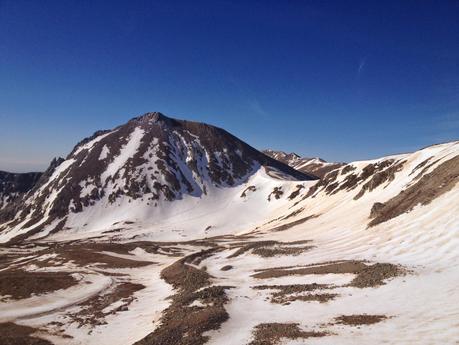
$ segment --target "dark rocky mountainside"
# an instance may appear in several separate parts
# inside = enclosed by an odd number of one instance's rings
[[[39,180],[43,173],[38,172],[20,173],[13,173],[2,171],[0,171],[0,209],[4,208],[9,204],[19,199],[26,193],[32,189]]]

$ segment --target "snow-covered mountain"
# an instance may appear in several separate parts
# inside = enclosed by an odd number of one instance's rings
[[[31,190],[41,177],[42,173],[37,172],[23,173],[13,173],[2,171],[0,171],[0,210],[19,199],[26,193]]]
[[[344,163],[335,163],[327,162],[322,159],[317,157],[313,158],[306,157],[302,157],[295,153],[288,153],[281,151],[277,151],[269,149],[261,151],[269,156],[294,168],[299,171],[317,176],[321,178],[327,173],[331,171],[344,165]]]
[[[262,154],[221,129],[197,123],[170,119],[158,113],[150,113],[109,131],[99,132],[78,144],[66,159],[56,159],[32,189],[0,212],[3,222],[0,231],[0,259],[0,343],[36,343],[64,345],[96,344],[101,345],[201,344],[218,345],[247,344],[455,344],[459,338],[457,323],[459,299],[458,281],[459,243],[459,141],[434,145],[415,152],[344,164],[331,170],[320,179],[314,179]],[[286,160],[291,164],[297,159],[293,156]]]
[[[0,213],[0,220],[4,223],[0,237],[1,241],[17,239],[34,235],[43,236],[65,229],[85,233],[102,229],[106,230],[119,223],[141,224],[145,226],[158,223],[158,219],[168,220],[167,214],[175,215],[188,207],[189,202],[168,205],[176,201],[190,200],[195,201],[209,200],[229,188],[242,185],[262,169],[269,176],[276,180],[313,180],[315,176],[300,172],[263,154],[222,129],[200,123],[173,119],[156,112],[134,118],[125,124],[112,130],[99,131],[78,143],[65,160],[53,162],[45,176],[32,192]]]

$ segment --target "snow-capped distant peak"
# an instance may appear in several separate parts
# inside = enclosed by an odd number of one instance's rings
[[[341,167],[344,163],[330,163],[318,157],[308,158],[310,157],[302,157],[295,153],[288,153],[281,151],[277,151],[269,149],[261,151],[271,157],[292,167],[297,170],[305,173],[312,174],[316,176],[321,178],[327,173],[337,168]]]

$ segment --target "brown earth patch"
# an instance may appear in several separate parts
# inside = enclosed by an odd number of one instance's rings
[[[334,183],[339,175],[339,170],[335,170],[328,173],[321,179],[315,184],[309,188],[308,192],[303,196],[302,200],[304,200],[309,197],[315,197],[316,194],[319,190],[331,185],[334,184]]]
[[[373,287],[384,285],[386,279],[393,278],[405,274],[407,271],[401,267],[393,264],[385,263],[368,264],[368,263],[361,261],[339,261],[323,264],[308,265],[304,267],[295,268],[291,269],[287,268],[274,268],[261,270],[251,276],[258,279],[265,279],[281,277],[293,275],[312,275],[335,274],[347,274],[345,273],[355,274],[356,276],[348,286],[360,288]]]
[[[279,243],[278,241],[270,240],[271,241],[266,240],[268,241],[263,241],[244,243],[235,243],[231,246],[236,248],[239,247],[239,249],[232,254],[228,256],[228,258],[232,258],[237,257],[245,253],[254,249],[262,247],[273,246]]]
[[[317,218],[321,215],[320,214],[318,215],[311,215],[297,220],[292,222],[280,225],[269,230],[270,231],[275,232],[284,231],[289,229],[293,227],[304,223],[312,219]]]
[[[46,340],[42,339],[32,336],[38,330],[31,327],[18,325],[10,322],[6,323],[0,323],[0,344],[5,345],[52,345],[52,343]]]
[[[326,190],[327,194],[335,194],[341,191],[349,191],[354,189],[362,182],[373,176],[379,172],[381,172],[395,163],[395,160],[389,159],[380,162],[369,164],[363,168],[359,175],[355,174],[351,174],[347,176],[341,184],[332,187],[331,185],[327,186]],[[377,180],[381,180],[384,175],[383,173]],[[372,183],[365,187],[369,189],[372,185]]]
[[[436,167],[432,172],[421,177],[417,182],[401,192],[396,196],[384,203],[375,203],[369,217],[374,219],[369,223],[369,227],[382,223],[412,210],[417,204],[425,205],[429,204],[434,200],[444,194],[453,189],[459,181],[459,155]]]
[[[360,198],[366,191],[370,191],[383,183],[392,179],[394,175],[401,167],[404,162],[398,163],[394,159],[389,159],[366,165],[359,174],[355,173],[348,174],[349,172],[354,171],[355,167],[349,165],[344,167],[341,171],[338,169],[334,170],[327,174],[317,183],[311,187],[303,198],[303,200],[309,197],[315,197],[320,190],[322,190],[328,195],[332,195],[337,193],[340,191],[349,191],[355,189],[360,183],[365,181],[371,177],[371,180],[366,183],[356,198]],[[340,174],[347,175],[341,183],[336,181]]]
[[[9,267],[12,262],[20,257],[20,255],[4,254],[2,255],[0,255],[0,269],[3,269]],[[20,258],[19,261],[21,261]]]
[[[132,260],[118,257],[98,252],[81,247],[69,246],[70,247],[60,248],[55,252],[59,254],[59,257],[63,258],[69,261],[73,261],[76,265],[84,267],[88,265],[101,265],[105,268],[132,268],[143,267],[149,265],[156,264],[153,262]]]
[[[345,165],[341,171],[341,175],[342,174],[344,175],[349,173],[350,172],[355,170],[356,168],[355,166],[351,165]]]
[[[292,245],[298,245],[308,243],[311,241],[280,242],[272,240],[265,240],[267,241],[262,241],[246,243],[235,243],[231,246],[240,248],[232,254],[227,257],[232,258],[237,257],[251,250],[253,254],[263,257],[271,257],[279,255],[298,255],[313,248],[315,246],[304,246],[292,247]]]
[[[335,262],[332,262],[320,264],[315,264],[307,265],[303,267],[293,268],[288,267],[276,268],[265,269],[261,270],[253,276],[254,278],[263,279],[273,278],[294,275],[328,274],[335,273],[333,274],[355,273],[365,268],[366,266],[363,262],[355,261],[339,261]]]
[[[369,181],[364,184],[358,194],[354,197],[354,201],[360,199],[366,192],[370,192],[384,183],[388,183],[392,182],[395,178],[395,174],[401,170],[402,170],[404,165],[407,161],[400,161],[402,162],[397,162],[387,168],[380,171],[376,171],[371,177]]]
[[[11,296],[12,299],[21,299],[30,297],[34,294],[42,294],[62,289],[65,289],[77,284],[78,282],[70,273],[64,272],[35,272],[20,270],[7,270],[5,271],[0,271],[0,294],[4,296],[6,295]]]
[[[323,303],[333,299],[338,296],[337,294],[325,293],[310,293],[314,291],[328,289],[332,288],[332,286],[325,284],[318,284],[315,283],[311,284],[304,284],[282,285],[261,285],[251,287],[257,290],[277,290],[271,294],[271,303],[284,304],[288,304],[294,301],[317,301]],[[299,295],[297,294],[308,292],[308,294]]]
[[[429,158],[425,160],[420,163],[415,167],[413,169],[410,173],[409,176],[413,175],[415,172],[422,168],[428,163],[430,162],[428,161],[431,161],[433,157],[429,157]]]
[[[301,190],[305,188],[303,185],[299,184],[296,186],[296,190],[293,191],[288,197],[289,200],[293,200],[295,198],[300,194]]]
[[[253,335],[253,339],[248,345],[276,345],[281,343],[282,339],[288,339],[292,340],[299,339],[305,339],[315,337],[323,337],[330,334],[326,332],[306,331],[301,330],[298,323],[263,323],[258,325],[254,328]]]
[[[98,295],[78,305],[82,308],[77,313],[69,315],[73,321],[77,322],[80,326],[89,325],[94,326],[106,324],[105,317],[120,312],[128,310],[128,306],[135,300],[134,293],[145,288],[145,286],[141,284],[137,284],[129,282],[123,282],[113,287],[115,288],[106,294]],[[122,304],[116,308],[107,312],[102,311],[117,301],[122,301]]]
[[[437,164],[440,160],[441,159],[436,159],[436,160],[429,162],[429,164],[424,165],[421,171],[415,176],[414,180],[417,180],[423,176],[427,170],[431,168],[433,165]],[[429,161],[433,159],[433,157],[430,157]]]
[[[103,251],[114,252],[114,253],[130,255],[129,252],[137,248],[143,249],[146,253],[157,254],[172,256],[180,256],[184,253],[180,250],[181,249],[174,247],[180,243],[176,242],[163,242],[165,243],[157,242],[135,241],[133,242],[124,243],[108,242],[86,243],[83,245],[85,249],[89,249],[100,252]]]
[[[300,301],[309,302],[314,301],[322,303],[325,303],[338,297],[340,295],[333,293],[318,293],[316,294],[310,294],[294,296],[290,296],[285,300],[284,304],[288,304],[291,302],[296,301]]]
[[[311,171],[312,173],[320,178],[322,178],[328,173],[338,169],[345,165],[345,163],[334,163],[336,164],[327,165],[320,167],[317,168]]]
[[[335,318],[335,324],[340,324],[354,326],[375,324],[387,319],[388,317],[384,315],[373,315],[361,314],[358,314],[354,315],[343,315]]]
[[[254,254],[264,258],[278,256],[286,256],[284,255],[292,256],[296,256],[301,254],[314,248],[316,247],[312,246],[303,246],[301,247],[262,247],[256,248],[251,252]]]
[[[349,286],[360,288],[373,287],[379,286],[385,284],[385,280],[406,274],[408,270],[406,270],[400,266],[388,263],[378,263],[368,266],[357,272],[357,276],[352,280]]]
[[[282,187],[274,187],[273,191],[268,195],[268,202],[269,200],[270,202],[273,195],[275,199],[280,199],[281,197],[284,193],[282,190]]]
[[[281,217],[277,219],[276,219],[272,221],[283,219],[281,220],[285,220],[295,216],[303,212],[304,210],[303,206],[302,208],[299,208],[299,209],[292,212],[286,216],[285,217]]]
[[[161,324],[151,333],[141,340],[134,344],[139,345],[201,345],[208,341],[209,337],[202,334],[207,331],[218,329],[223,322],[227,320],[229,316],[224,307],[228,300],[225,291],[230,287],[220,286],[209,286],[211,277],[207,272],[189,265],[189,263],[200,261],[216,252],[217,248],[199,252],[179,260],[162,271],[161,276],[166,282],[170,284],[178,291],[170,297],[171,305],[165,310],[161,319]],[[192,306],[193,301],[200,301],[205,306]]]
[[[254,192],[256,191],[256,187],[252,185],[253,186],[249,186],[242,192],[240,197],[243,198],[247,197],[247,193],[250,192]]]

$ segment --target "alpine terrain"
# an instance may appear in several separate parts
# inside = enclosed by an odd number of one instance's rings
[[[66,158],[56,158],[44,173],[16,174],[0,172],[0,344],[73,345],[245,344],[250,345],[303,344],[458,344],[459,336],[459,141],[430,146],[415,152],[350,163],[332,163],[271,150],[261,152],[222,129],[206,124],[174,119],[156,112],[141,115],[114,129],[99,131],[78,143]]]
[[[38,181],[42,174],[37,172],[25,173],[12,173],[0,171],[0,209],[4,208],[9,204],[22,197],[24,193],[28,192]]]
[[[323,177],[326,173],[339,167],[344,165],[344,163],[333,163],[327,162],[319,157],[311,158],[306,157],[302,157],[295,153],[286,153],[282,151],[276,151],[268,149],[263,151],[263,153],[292,167],[300,171],[313,174],[319,177]]]

